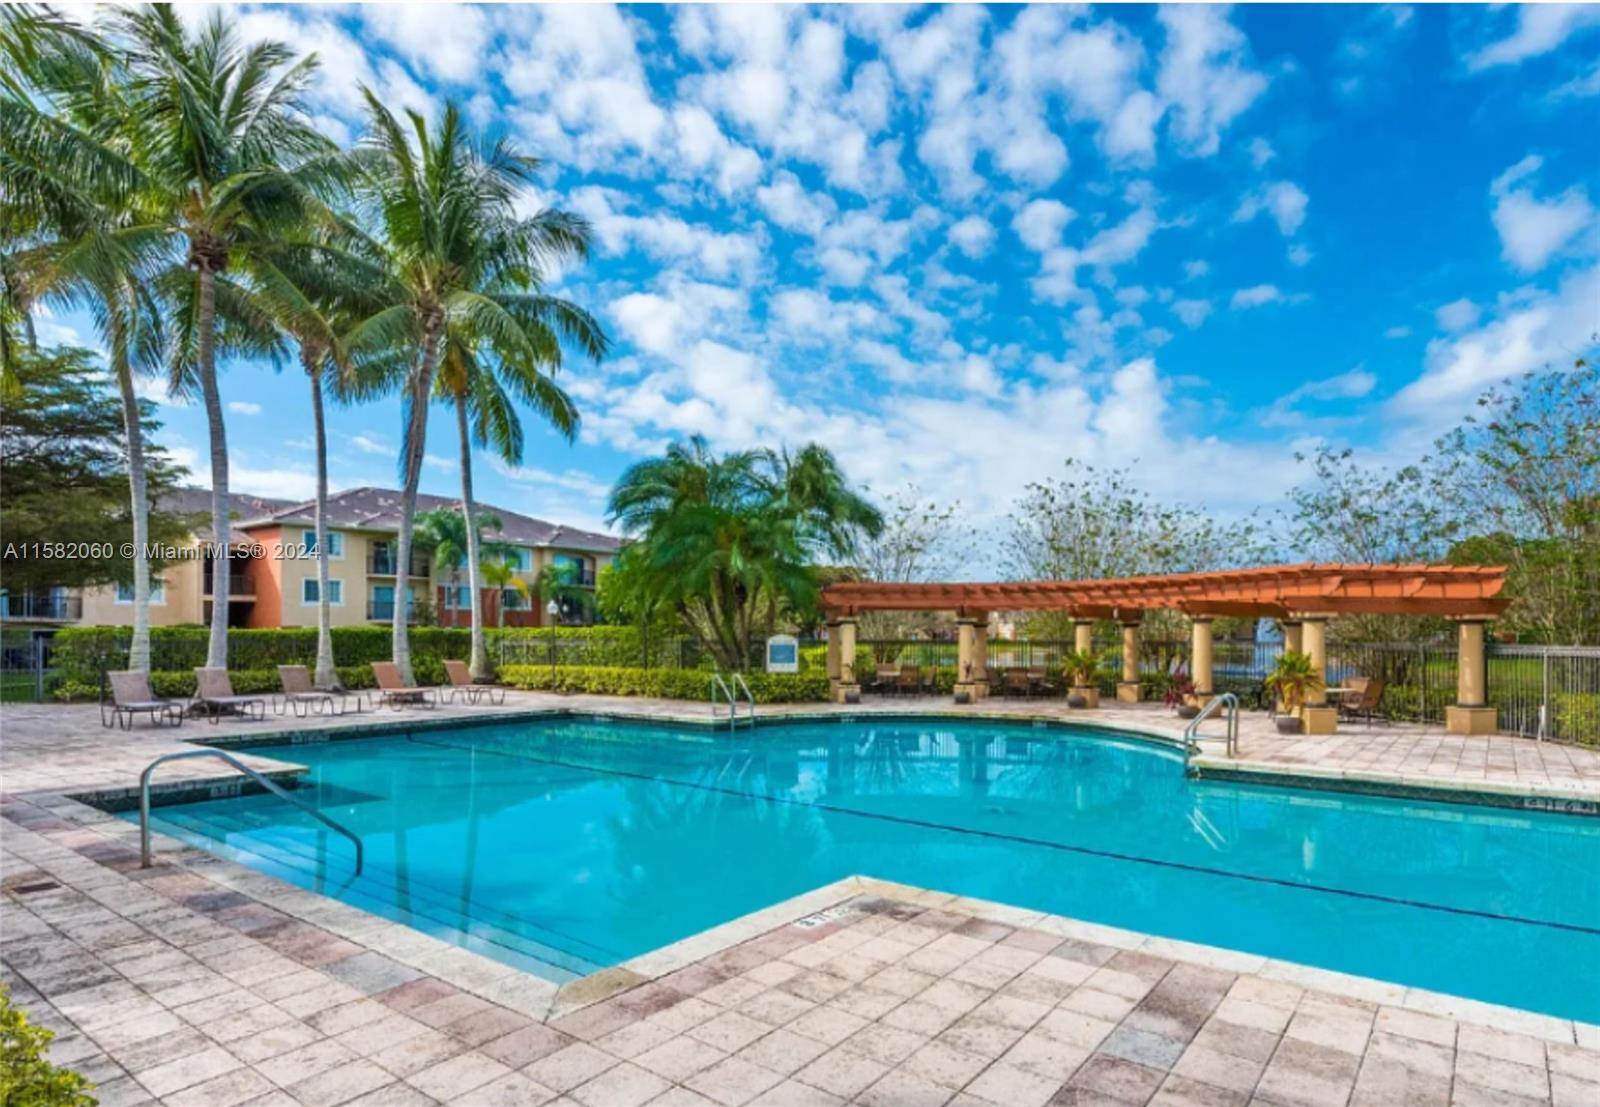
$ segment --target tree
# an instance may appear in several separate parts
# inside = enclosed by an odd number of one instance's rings
[[[538,291],[542,274],[561,259],[582,255],[586,233],[578,221],[550,212],[520,220],[515,211],[536,163],[504,142],[483,145],[465,129],[458,107],[447,104],[435,128],[414,112],[404,125],[367,89],[369,130],[352,159],[356,197],[374,225],[374,245],[386,274],[385,306],[356,327],[348,339],[356,361],[407,349],[412,354],[403,377],[393,382],[403,390],[404,428],[400,465],[403,488],[397,551],[403,563],[409,556],[414,511],[425,443],[427,408],[444,365],[446,380],[494,381],[514,394],[525,384],[537,410],[575,421],[575,415],[544,372],[554,364],[548,340],[573,321]],[[393,658],[408,681],[412,674],[404,611],[397,606],[393,628]],[[482,428],[491,438],[506,430],[503,417],[509,408],[486,393],[479,407]],[[467,365],[466,359],[491,360],[513,371],[510,379]],[[472,512],[468,466],[464,464],[463,511]],[[468,557],[469,575],[476,577],[478,558]],[[476,391],[469,396],[468,415],[478,402]]]
[[[525,599],[531,598],[533,590],[527,583],[518,576],[518,566],[515,562],[490,560],[481,563],[481,574],[486,584],[495,591],[497,598],[496,610],[497,614],[497,627],[503,628],[505,623],[506,593],[513,592]]]
[[[925,497],[915,485],[910,485],[886,499],[883,531],[862,543],[858,560],[860,571],[867,580],[886,582],[916,582],[956,579],[966,575],[977,532],[963,521],[959,501],[943,506]],[[861,632],[866,639],[900,637],[909,626],[926,627],[937,618],[930,613],[908,612],[866,612],[861,616]]]
[[[135,567],[123,548],[134,539],[134,512],[128,495],[126,426],[121,405],[91,353],[82,349],[46,349],[32,355],[19,348],[7,374],[16,386],[0,409],[0,530],[5,535],[4,583],[13,597],[53,587],[82,588],[132,580]],[[175,486],[182,472],[159,447],[151,447],[144,458],[148,494],[157,502]],[[158,544],[179,544],[192,520],[157,509],[148,513],[149,539]],[[78,543],[104,555],[71,560],[37,557],[24,552],[36,543]],[[147,438],[157,429],[152,405],[142,401],[136,424]]]
[[[230,279],[230,270],[246,257],[303,224],[317,191],[333,180],[332,145],[311,123],[302,100],[317,63],[313,55],[296,60],[288,46],[268,41],[242,45],[228,15],[215,12],[199,30],[189,32],[169,4],[110,10],[104,25],[118,56],[122,75],[108,123],[142,174],[141,194],[186,249],[180,267],[171,271],[163,291],[179,303],[171,358],[175,380],[200,394],[207,416],[211,463],[214,596],[207,664],[226,666],[228,639],[227,567],[230,538],[229,461],[217,373],[218,336],[230,314],[242,346],[271,324],[253,315]]]
[[[633,577],[625,590],[645,612],[664,606],[675,611],[721,666],[744,668],[756,639],[787,613],[815,606],[818,589],[816,566],[823,561],[850,559],[864,536],[878,535],[884,524],[880,513],[849,486],[831,453],[813,443],[794,453],[754,450],[715,456],[699,436],[668,448],[665,457],[639,462],[621,475],[608,503],[609,518],[637,540],[619,558],[619,572]]]
[[[574,610],[585,615],[595,606],[595,594],[589,589],[582,587],[576,578],[580,571],[577,565],[552,563],[545,566],[538,575],[537,592],[541,603],[545,605],[554,600],[563,613]]]
[[[480,511],[476,513],[477,527],[470,533],[463,513],[449,508],[440,508],[418,513],[415,517],[415,547],[429,551],[436,566],[450,570],[452,588],[458,588],[462,569],[467,566],[471,551],[476,550],[480,557],[504,560],[514,555],[515,547],[498,539],[483,541],[482,534],[486,528],[498,533],[503,529],[503,521],[492,512]],[[476,590],[471,593],[473,607],[478,603]]]
[[[1128,470],[1102,470],[1068,458],[1063,477],[1029,483],[1010,516],[1010,530],[1000,546],[1001,563],[1009,579],[1098,579],[1190,572],[1260,563],[1266,551],[1254,519],[1218,520],[1188,506],[1166,507],[1135,486]],[[1070,616],[1047,612],[1028,617],[1029,632],[1039,637],[1070,638]],[[1155,611],[1152,627],[1172,619]]]

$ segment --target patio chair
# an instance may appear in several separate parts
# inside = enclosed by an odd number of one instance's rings
[[[1046,668],[1036,666],[1028,668],[1027,673],[1031,691],[1047,695],[1054,695],[1060,688],[1049,674]]]
[[[1384,682],[1377,678],[1358,678],[1348,679],[1347,685],[1352,691],[1350,695],[1341,698],[1336,705],[1339,717],[1352,720],[1362,718],[1369,722],[1382,717],[1386,723],[1388,718],[1382,713],[1380,706],[1385,688]]]
[[[891,664],[887,665],[878,665],[873,676],[868,685],[868,690],[873,692],[886,693],[894,690],[898,674],[898,670]]]
[[[228,672],[225,668],[200,667],[195,669],[197,688],[194,703],[207,713],[209,720],[214,724],[218,722],[222,714],[232,714],[242,718],[253,717],[259,721],[265,718],[267,703],[264,697],[249,695],[235,695]]]
[[[921,678],[920,669],[914,665],[901,666],[895,685],[896,692],[914,695],[921,691]]]
[[[473,681],[466,663],[459,660],[446,660],[443,662],[450,684],[446,697],[448,703],[458,696],[464,698],[469,704],[476,705],[486,701],[493,705],[504,703],[505,691],[504,687]]]
[[[281,692],[273,697],[274,709],[279,714],[292,707],[296,715],[303,718],[308,713],[326,712],[337,714],[345,713],[349,701],[354,698],[356,712],[361,711],[361,697],[341,689],[317,688],[313,683],[307,667],[303,665],[279,665],[277,669],[280,677]]]
[[[123,730],[131,730],[134,715],[148,714],[153,725],[169,724],[173,726],[181,726],[184,716],[184,704],[178,700],[154,695],[149,682],[148,674],[141,671],[111,671],[106,674],[111,698],[109,703],[106,699],[106,689],[102,687],[100,704],[102,723],[107,728],[120,724]]]
[[[1003,683],[1003,690],[1006,695],[1020,695],[1026,697],[1032,696],[1033,684],[1028,672],[1023,669],[1010,669],[1005,672]]]
[[[386,704],[396,710],[406,706],[414,706],[432,708],[437,706],[438,700],[436,689],[405,684],[395,662],[371,662],[371,666],[378,688],[375,703],[379,705]]]

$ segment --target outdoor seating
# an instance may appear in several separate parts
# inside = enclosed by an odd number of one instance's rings
[[[868,691],[885,693],[894,691],[899,671],[892,665],[878,665],[873,676],[868,683]]]
[[[432,708],[438,705],[437,689],[406,684],[396,664],[391,662],[372,662],[371,666],[378,689],[374,703],[378,705],[386,705],[396,710],[408,706],[414,706]]]
[[[278,665],[281,691],[273,700],[275,710],[279,715],[291,707],[298,717],[305,717],[307,713],[323,713],[344,714],[350,700],[354,699],[356,712],[361,710],[361,698],[359,694],[347,692],[341,689],[320,689],[314,686],[308,668],[302,665]]]
[[[1047,670],[1043,667],[1030,667],[1027,671],[1031,692],[1041,694],[1054,694],[1059,688],[1048,674]]]
[[[111,698],[108,703],[103,687],[100,702],[102,725],[108,728],[120,724],[123,730],[131,730],[134,716],[142,713],[150,716],[152,724],[181,726],[184,716],[184,704],[179,700],[156,696],[151,689],[148,674],[141,671],[114,671],[106,673]]]
[[[1346,693],[1336,698],[1335,703],[1340,718],[1353,720],[1364,719],[1369,722],[1382,718],[1387,721],[1381,710],[1381,704],[1385,688],[1384,682],[1377,678],[1355,677],[1346,681]]]
[[[234,693],[228,671],[224,668],[195,668],[197,689],[194,704],[206,712],[209,719],[215,725],[224,713],[244,718],[253,717],[258,720],[265,720],[267,702],[264,697],[252,695],[238,695]]]
[[[1033,695],[1033,684],[1027,671],[1023,669],[1010,669],[1005,672],[1003,682],[1004,693],[1009,696],[1016,695],[1027,697]]]
[[[458,695],[472,705],[488,702],[493,705],[504,703],[505,691],[504,687],[474,681],[465,662],[458,660],[444,660],[444,666],[451,686],[447,689],[447,702],[453,701]]]
[[[895,686],[898,693],[914,695],[921,691],[921,675],[918,667],[914,665],[907,665],[901,667]]]

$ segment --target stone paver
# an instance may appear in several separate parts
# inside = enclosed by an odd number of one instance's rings
[[[1269,963],[978,901],[852,878],[561,988],[169,840],[152,869],[139,869],[135,828],[66,797],[77,790],[129,786],[138,767],[165,749],[184,748],[172,732],[104,731],[80,709],[6,707],[0,823],[0,973],[30,1017],[59,1034],[51,1055],[96,1079],[103,1104],[559,1104],[565,1107],[858,1103],[874,1107],[1114,1104],[1593,1104],[1600,1101],[1600,1028],[1474,1004],[1410,1003],[1411,993],[1331,974],[1295,973]],[[1347,733],[1341,741],[1274,742],[1246,727],[1244,755],[1260,760],[1372,763],[1378,742],[1404,762],[1432,746],[1422,773],[1539,774],[1554,787],[1591,786],[1585,752],[1544,746],[1535,757],[1476,758],[1469,746],[1397,727],[1390,735]],[[1102,712],[1102,720],[1171,731],[1176,726],[1149,709]],[[517,709],[573,708],[572,699],[508,696]],[[200,739],[249,727],[191,725],[177,735]],[[223,777],[222,766],[174,765],[173,776]],[[625,706],[664,715],[685,707],[628,701]]]

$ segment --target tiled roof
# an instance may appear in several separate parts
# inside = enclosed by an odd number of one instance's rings
[[[209,488],[177,487],[162,495],[157,503],[160,510],[177,514],[196,516],[194,535],[201,541],[208,541],[212,536],[210,524],[211,492]],[[247,521],[290,507],[295,501],[230,492],[231,515],[235,529]]]
[[[491,513],[499,518],[503,528],[494,536],[499,540],[521,545],[605,552],[615,551],[622,544],[618,538],[546,521],[479,501],[478,511]],[[328,499],[329,525],[335,528],[390,532],[398,532],[401,496],[400,490],[360,487],[329,495]],[[243,521],[241,527],[254,527],[271,524],[303,522],[309,526],[314,520],[315,501],[264,501],[269,506]],[[420,493],[417,498],[418,512],[439,509],[460,510],[460,499]]]

